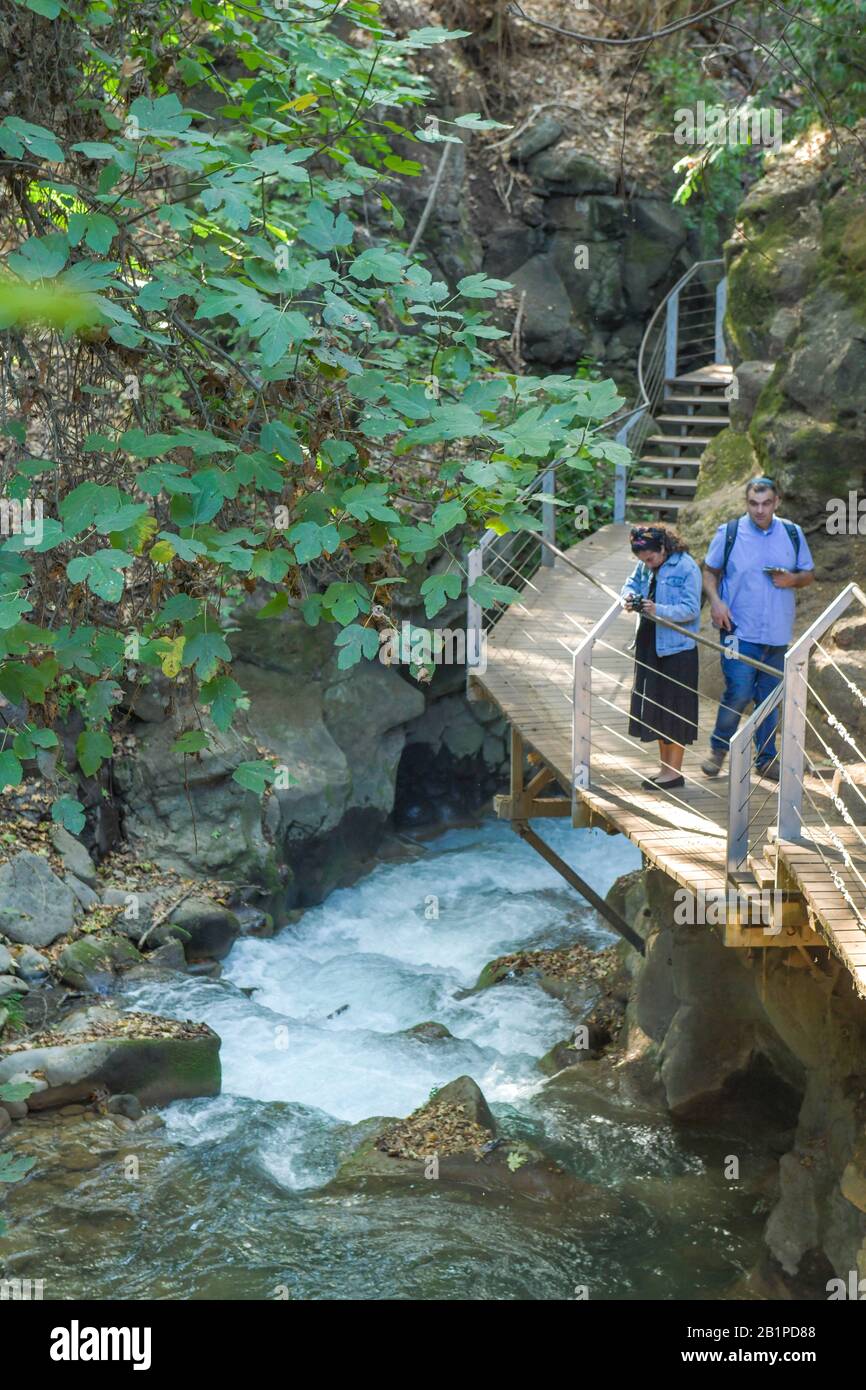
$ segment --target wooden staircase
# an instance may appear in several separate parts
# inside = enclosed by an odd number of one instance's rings
[[[734,374],[730,366],[714,362],[683,374],[665,379],[661,408],[654,418],[659,431],[645,437],[637,466],[630,477],[626,503],[628,520],[647,520],[653,518],[675,522],[678,512],[694,498],[702,453],[719,431],[727,426],[729,417],[728,391]]]

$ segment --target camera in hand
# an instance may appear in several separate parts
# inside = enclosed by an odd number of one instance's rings
[[[641,595],[630,594],[627,599],[627,607],[629,611],[642,614],[645,600]]]

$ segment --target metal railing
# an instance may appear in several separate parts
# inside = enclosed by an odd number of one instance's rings
[[[816,647],[866,708],[866,698],[821,645],[820,640],[856,600],[866,609],[866,594],[854,583],[848,585],[790,648],[776,686],[740,724],[730,741],[728,791],[716,790],[712,783],[685,773],[686,783],[697,783],[727,804],[726,877],[737,884],[748,877],[748,859],[765,836],[810,846],[821,857],[852,912],[866,930],[866,836],[860,827],[866,823],[866,755],[808,678],[809,659]],[[623,655],[621,648],[608,639],[608,632],[623,611],[621,600],[613,601],[575,648],[573,657],[572,796],[575,809],[581,793],[592,787],[593,727],[601,725],[606,735],[606,756],[610,760],[611,735],[622,743],[624,756],[615,760],[630,772],[645,773],[638,760],[624,754],[628,746],[640,755],[645,750],[614,725],[608,710],[628,715],[627,707],[616,704],[617,689],[631,689],[594,659],[597,649]],[[764,781],[757,789],[751,780],[755,758],[764,767],[763,747],[753,753],[760,731],[777,708],[781,714],[781,763],[778,783]],[[858,782],[828,741],[835,735],[855,756],[862,781]],[[819,767],[808,751],[807,730],[830,765]],[[806,703],[809,696],[823,714],[826,728],[823,732],[810,717]],[[659,788],[658,796],[691,811],[686,797]],[[774,668],[735,652],[731,657],[776,676]],[[841,785],[856,802],[856,820],[838,793]],[[602,717],[593,711],[593,676],[608,685],[594,693]],[[691,634],[697,643],[718,653],[718,645],[699,634]],[[849,870],[850,889],[839,878],[839,866]],[[718,706],[722,703],[698,691],[698,697]],[[805,777],[805,763],[813,779],[811,792]],[[850,844],[860,856],[859,865],[850,854]],[[605,785],[616,781],[606,768]],[[680,627],[657,619],[662,626]]]
[[[713,361],[723,363],[727,361],[723,327],[726,305],[727,279],[719,273],[724,264],[723,259],[712,259],[695,263],[677,282],[657,307],[643,336],[637,362],[638,398],[616,433],[616,441],[628,447],[636,459],[653,429],[654,416],[669,391],[666,383],[669,379]],[[626,512],[627,465],[618,465],[616,494],[620,507],[614,514],[614,521],[624,521]]]

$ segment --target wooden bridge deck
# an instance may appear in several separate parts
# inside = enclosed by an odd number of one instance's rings
[[[699,771],[717,709],[714,697],[700,699],[701,738],[686,751],[683,769],[686,786],[666,795],[641,789],[640,779],[657,770],[657,743],[640,744],[626,733],[634,655],[626,650],[634,634],[634,616],[623,614],[596,644],[593,660],[591,782],[576,794],[607,829],[621,832],[636,844],[650,863],[693,892],[722,892],[728,888],[725,859],[729,783],[725,772],[712,782]],[[471,686],[494,702],[571,797],[572,721],[572,656],[580,640],[611,605],[608,595],[559,561],[553,568],[540,568],[488,635],[485,672],[472,674]],[[812,927],[848,968],[857,991],[866,996],[866,933],[832,877],[838,873],[866,920],[866,849],[855,833],[842,825],[839,834],[857,868],[847,868],[806,800],[802,816],[815,846],[783,843],[778,849],[788,882],[803,894]],[[626,525],[609,525],[567,552],[579,566],[618,591],[633,567]],[[753,780],[750,844],[761,848],[776,820],[777,785]],[[807,774],[806,786],[818,806],[828,805],[829,780]],[[704,672],[716,665],[711,651],[701,647],[701,690],[706,688]]]

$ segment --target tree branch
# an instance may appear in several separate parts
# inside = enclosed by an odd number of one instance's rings
[[[639,36],[623,39],[615,39],[585,34],[537,19],[525,13],[516,0],[512,0],[507,9],[507,13],[532,25],[584,43],[611,46],[628,46],[648,42],[699,24],[713,15],[731,8],[742,0],[725,0],[695,15],[671,23],[658,30]]]

